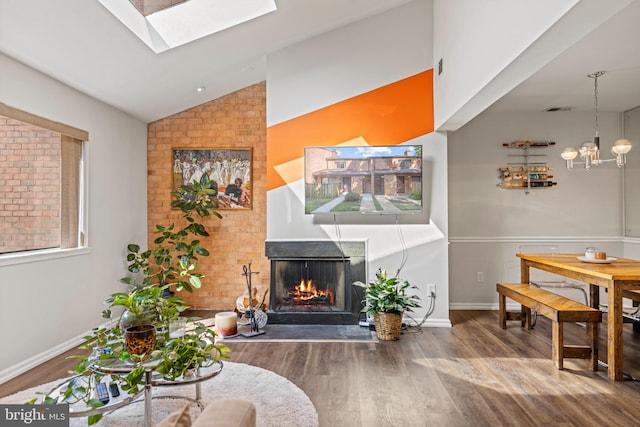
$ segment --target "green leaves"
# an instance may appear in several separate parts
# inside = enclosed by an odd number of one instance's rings
[[[167,341],[162,349],[154,352],[151,357],[161,359],[155,370],[163,375],[164,378],[172,381],[184,374],[188,370],[200,366],[208,366],[217,360],[229,358],[229,348],[223,345],[214,345],[215,333],[200,322],[196,322],[193,329],[180,338],[171,339]]]
[[[194,182],[191,186],[182,186],[171,194],[173,195],[172,207],[182,210],[189,221],[190,221],[192,211],[203,218],[210,215],[214,215],[219,218],[223,218],[216,210],[218,207],[217,200],[211,198],[218,193],[213,187],[214,182],[210,180],[209,174],[204,173],[198,182]]]
[[[388,277],[386,270],[379,269],[376,273],[376,280],[365,284],[359,281],[352,284],[365,289],[365,293],[363,301],[365,306],[362,311],[372,316],[378,313],[395,313],[400,314],[405,311],[413,311],[412,308],[420,307],[420,297],[417,295],[409,295],[410,289],[417,289],[417,287],[410,284],[406,281],[402,281],[397,277]]]
[[[127,246],[128,253],[126,259],[129,264],[127,268],[130,273],[143,275],[142,285],[163,284],[174,287],[178,291],[185,290],[192,293],[193,288],[200,288],[203,276],[195,272],[199,257],[209,256],[211,252],[202,246],[199,239],[189,240],[189,236],[210,236],[204,225],[195,221],[192,214],[194,212],[202,218],[208,216],[215,208],[209,197],[217,193],[211,188],[212,182],[206,173],[200,181],[190,186],[184,186],[172,193],[174,200],[171,205],[183,211],[186,224],[183,228],[179,228],[173,223],[166,226],[156,225],[154,244],[155,248],[142,252],[139,245],[131,244]],[[132,277],[122,278],[121,282],[136,286]],[[220,218],[219,214],[213,213]]]
[[[112,316],[112,306],[126,307],[120,320],[131,314],[155,325],[158,332],[153,357],[161,361],[158,370],[170,378],[175,379],[193,366],[203,366],[228,357],[229,350],[226,346],[215,344],[215,333],[199,322],[182,337],[170,339],[168,331],[169,320],[177,318],[187,307],[182,299],[168,290],[173,287],[177,291],[189,291],[202,287],[203,274],[197,272],[199,257],[210,256],[210,251],[201,246],[203,237],[210,237],[206,227],[195,220],[213,215],[222,218],[215,210],[217,206],[211,198],[217,194],[207,174],[191,186],[184,186],[173,192],[172,207],[182,210],[183,220],[180,224],[156,225],[152,249],[144,250],[137,244],[131,243],[127,245],[126,262],[129,275],[119,280],[128,286],[127,292],[114,292],[105,301],[110,306],[102,311],[102,316],[108,319]],[[75,371],[81,381],[72,380],[61,398],[54,399],[44,396],[45,402],[57,403],[61,399],[81,400],[90,407],[95,408],[104,405],[93,397],[95,385],[104,375],[96,368],[96,364],[126,363],[136,362],[136,356],[128,352],[119,322],[116,326],[95,328],[80,349],[84,350],[82,355],[71,357],[78,359]],[[139,393],[144,386],[145,367],[138,365],[127,374],[110,373],[110,380],[118,382],[122,390],[132,395]],[[96,424],[101,418],[101,414],[88,417],[88,425]]]

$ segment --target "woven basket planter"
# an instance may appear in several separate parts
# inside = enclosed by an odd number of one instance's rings
[[[399,340],[401,332],[402,321],[402,317],[400,314],[392,313],[386,313],[382,312],[374,315],[375,328],[378,339],[383,340]]]

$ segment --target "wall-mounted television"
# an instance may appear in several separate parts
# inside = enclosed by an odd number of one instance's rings
[[[313,146],[304,148],[305,213],[314,215],[319,214],[420,214],[423,210],[422,197],[422,145],[397,145],[395,146],[337,146],[327,147]]]

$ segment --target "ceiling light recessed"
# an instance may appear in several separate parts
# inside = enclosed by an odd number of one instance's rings
[[[205,86],[201,86],[197,88],[196,87],[196,92],[199,93],[205,92],[206,88]]]

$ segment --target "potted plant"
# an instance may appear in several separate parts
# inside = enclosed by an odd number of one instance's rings
[[[387,271],[379,268],[376,273],[376,279],[371,281],[367,284],[359,281],[354,283],[354,285],[364,288],[364,299],[363,297],[364,308],[361,310],[374,319],[376,334],[380,340],[398,340],[401,332],[402,318],[402,314],[406,311],[410,311],[414,308],[420,307],[420,300],[419,296],[407,293],[414,289],[418,289],[407,281],[399,279],[397,276],[389,277]]]
[[[99,382],[104,375],[96,366],[122,361],[132,364],[128,373],[119,375],[111,374],[111,380],[119,383],[121,389],[132,395],[139,393],[144,387],[145,377],[144,372],[150,366],[137,363],[150,357],[154,364],[154,370],[170,381],[187,375],[195,369],[228,357],[229,347],[215,343],[215,332],[196,319],[187,319],[190,326],[180,337],[170,337],[168,331],[169,320],[178,318],[187,307],[182,299],[175,295],[174,291],[191,291],[201,287],[203,275],[197,272],[199,257],[209,256],[209,251],[201,246],[199,237],[209,235],[204,225],[197,222],[196,217],[204,218],[210,215],[222,217],[216,210],[214,182],[204,173],[200,180],[189,186],[183,186],[173,192],[172,207],[180,209],[183,213],[183,226],[169,225],[156,225],[154,247],[143,252],[138,244],[128,244],[127,249],[128,270],[132,275],[119,280],[128,285],[128,291],[112,293],[106,300],[109,307],[101,314],[111,320],[113,307],[124,307],[123,312],[113,326],[94,329],[80,348],[86,350],[86,354],[75,356],[79,361],[75,369],[77,377],[85,381],[71,380],[62,397],[52,398],[45,395],[41,402],[46,404],[65,403],[66,399],[83,400],[87,407],[95,408],[104,405],[92,395],[92,384]],[[126,346],[125,331],[132,324],[152,324],[158,333],[155,337],[155,346],[151,353],[138,357]],[[92,425],[99,421],[103,414],[88,416],[88,424]]]

